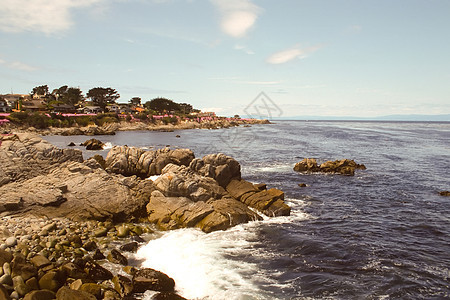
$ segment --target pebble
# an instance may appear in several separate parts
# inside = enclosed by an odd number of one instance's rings
[[[5,242],[6,246],[9,247],[13,247],[17,244],[17,240],[16,237],[15,237],[11,236],[13,237],[8,237]]]

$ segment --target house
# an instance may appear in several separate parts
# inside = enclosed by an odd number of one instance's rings
[[[117,104],[112,104],[110,105],[109,105],[105,108],[110,112],[120,113],[119,112],[120,110],[120,106]]]
[[[102,113],[102,111],[101,107],[97,106],[84,106],[86,107],[79,108],[77,111],[77,112],[87,114],[93,114]]]
[[[22,101],[22,105],[21,109],[25,111],[47,111],[47,107],[46,102],[40,99],[34,99],[30,100],[26,100]]]

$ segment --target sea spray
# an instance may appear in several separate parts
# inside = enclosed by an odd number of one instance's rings
[[[145,260],[141,266],[158,269],[175,279],[177,293],[189,299],[229,299],[232,294],[232,298],[249,297],[258,293],[258,289],[252,281],[252,274],[256,273],[257,266],[253,263],[232,259],[236,255],[243,254],[250,245],[246,238],[251,232],[245,233],[242,227],[231,230],[206,234],[197,229],[183,229],[167,232],[161,238],[151,241],[137,252],[136,257]]]
[[[151,241],[146,245],[140,248],[136,255],[137,259],[144,260],[142,266],[156,269],[165,273],[174,279],[176,283],[176,289],[179,294],[189,299],[271,299],[271,296],[261,289],[276,284],[271,277],[274,273],[268,273],[261,269],[258,263],[272,257],[272,253],[267,252],[261,247],[259,232],[264,225],[277,226],[281,224],[301,221],[311,217],[299,210],[294,210],[290,217],[269,218],[265,216],[263,221],[255,221],[239,225],[225,231],[219,231],[207,234],[197,229],[182,229],[166,232],[159,238]],[[303,205],[303,201],[295,199],[286,199],[299,207]],[[149,295],[143,299],[152,299]]]

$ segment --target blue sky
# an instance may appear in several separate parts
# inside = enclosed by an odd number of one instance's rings
[[[0,93],[29,93],[34,86],[46,84],[52,89],[65,85],[79,87],[85,92],[95,86],[114,87],[121,95],[120,102],[126,102],[135,95],[146,101],[159,96],[193,104],[197,108],[216,111],[220,115],[244,114],[244,109],[263,91],[280,109],[284,117],[306,115],[371,117],[392,114],[450,114],[450,0],[281,0],[35,0],[0,0]]]

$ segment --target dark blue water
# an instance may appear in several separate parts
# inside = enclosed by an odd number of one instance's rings
[[[99,138],[114,145],[130,145],[149,148],[167,146],[192,148],[198,157],[213,152],[221,152],[231,155],[241,162],[243,177],[253,182],[262,182],[285,191],[288,203],[292,206],[292,216],[255,222],[226,231],[207,235],[193,229],[162,233],[161,238],[142,249],[140,256],[149,258],[146,265],[161,269],[176,279],[179,292],[187,297],[202,299],[450,299],[450,197],[439,196],[439,191],[450,190],[450,123],[364,122],[323,122],[281,121],[276,124],[215,130],[193,130],[170,133],[152,132],[124,132]],[[350,176],[296,173],[292,169],[295,163],[306,157],[314,157],[320,161],[347,158],[366,165],[367,169]],[[87,137],[45,137],[57,146],[65,146],[69,141],[83,142]],[[172,254],[167,251],[170,246],[178,248]],[[297,183],[305,183],[307,187],[299,187]]]

